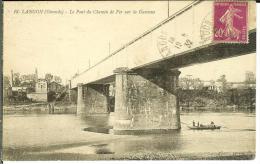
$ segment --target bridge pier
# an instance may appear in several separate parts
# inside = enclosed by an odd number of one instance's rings
[[[109,85],[101,84],[89,84],[85,89],[85,96],[84,101],[86,108],[86,115],[101,114],[105,114],[109,113],[108,107],[109,91]]]
[[[85,110],[85,106],[83,98],[83,84],[81,83],[80,82],[77,86],[77,107],[76,114],[79,115],[83,115]]]
[[[175,71],[160,69],[147,69],[140,71],[136,72],[132,72],[125,68],[119,68],[114,71],[116,75],[115,96],[115,107],[114,134],[127,134],[145,132],[149,132],[154,133],[163,131],[168,132],[172,130],[177,130],[181,128],[180,121],[179,107],[177,94],[178,78],[180,72],[176,70]]]
[[[78,88],[77,105],[77,115],[82,115],[84,116],[96,114],[105,114],[109,113],[108,108],[108,103],[109,89],[109,85],[97,84],[90,84],[86,86],[81,85],[83,84],[78,84]]]

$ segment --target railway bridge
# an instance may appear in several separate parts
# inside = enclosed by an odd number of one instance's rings
[[[117,50],[98,63],[71,79],[71,89],[77,90],[77,115],[88,115],[102,113],[113,113],[115,117],[113,128],[115,134],[119,134],[138,131],[166,131],[181,129],[178,99],[178,78],[181,72],[177,69],[196,64],[219,60],[252,53],[256,51],[256,31],[254,2],[248,2],[249,9],[248,30],[248,43],[244,44],[238,43],[222,43],[213,41],[213,1],[193,1],[192,3],[167,18],[151,29],[150,29]]]

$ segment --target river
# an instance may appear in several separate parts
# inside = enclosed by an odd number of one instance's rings
[[[99,154],[109,154],[136,153],[141,152],[145,153],[154,152],[198,153],[215,152],[255,152],[255,134],[256,136],[255,114],[241,113],[181,113],[182,129],[178,132],[167,134],[126,135],[117,135],[84,131],[86,127],[103,127],[109,125],[109,116],[102,116],[86,117],[82,118],[72,114],[58,114],[50,115],[46,114],[4,115],[3,123],[3,142],[4,150],[22,150],[28,153],[42,152],[61,153]],[[193,120],[206,124],[213,120],[217,124],[223,127],[219,130],[189,130],[187,125],[191,125]]]

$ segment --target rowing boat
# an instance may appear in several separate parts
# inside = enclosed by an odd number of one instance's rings
[[[222,126],[210,125],[203,125],[201,126],[187,126],[191,129],[196,130],[209,130],[220,129],[221,127]]]

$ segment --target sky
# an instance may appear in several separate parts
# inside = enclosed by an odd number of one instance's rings
[[[89,63],[93,65],[129,41],[143,33],[143,32],[157,24],[167,17],[168,13],[167,6],[168,1],[132,2],[71,2],[4,2],[4,74],[10,75],[11,70],[25,74],[32,74],[37,67],[40,77],[43,77],[45,73],[51,73],[60,76],[64,82],[72,77],[75,73],[83,71],[89,67]],[[255,72],[255,54],[250,54],[242,56],[193,66],[180,69],[182,73],[181,76],[192,75],[203,80],[216,80],[220,75],[225,74],[229,81],[243,81],[245,71],[250,71]],[[131,10],[154,11],[154,14],[91,14],[67,14],[71,11],[77,12],[86,12],[96,10],[100,11],[109,10],[114,10],[120,12],[119,10]],[[191,2],[176,1],[170,3],[170,15]],[[64,14],[58,14],[22,13],[23,9],[25,13],[28,9],[33,10],[64,11],[68,12]],[[18,10],[20,13],[13,13]],[[247,63],[242,65],[241,62]]]
[[[199,78],[205,81],[213,80],[217,80],[220,76],[225,74],[228,81],[233,82],[240,82],[245,80],[245,75],[246,71],[250,71],[254,73],[255,73],[256,69],[256,55],[257,54],[253,53],[252,54],[242,55],[244,56],[235,57],[227,59],[201,64],[199,64],[183,68],[180,69],[181,73],[181,77],[188,76],[186,75],[191,75],[195,78]]]

